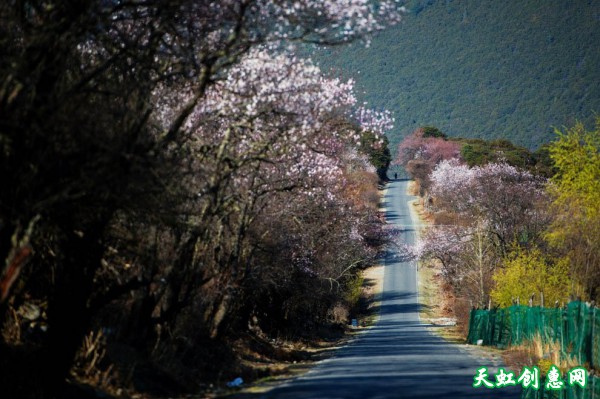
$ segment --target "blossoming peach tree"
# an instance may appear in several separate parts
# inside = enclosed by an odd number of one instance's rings
[[[471,168],[455,159],[441,161],[431,173],[431,192],[434,198],[434,211],[448,214],[447,223],[433,227],[424,235],[418,251],[423,258],[435,258],[442,262],[445,279],[460,292],[470,298],[474,305],[483,306],[487,305],[492,284],[491,278],[495,270],[514,245],[534,245],[540,241],[544,227],[548,222],[549,214],[543,211],[548,200],[544,189],[546,180],[522,169],[503,163],[491,163]]]

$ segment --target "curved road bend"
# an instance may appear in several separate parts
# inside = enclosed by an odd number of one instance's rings
[[[519,398],[519,390],[506,388],[496,389],[473,388],[472,384],[476,369],[482,366],[489,367],[489,379],[495,381],[493,376],[497,370],[484,362],[471,356],[458,345],[449,343],[429,332],[426,325],[420,322],[418,312],[417,274],[415,262],[405,262],[398,258],[391,248],[385,258],[385,273],[380,318],[377,324],[362,334],[354,341],[338,351],[334,357],[320,362],[308,373],[266,393],[251,396],[262,399],[333,399],[436,398],[478,399],[503,398]],[[414,198],[406,195],[408,181],[394,181],[389,184],[385,200],[387,221],[402,230],[400,240],[410,244],[414,244],[415,234],[408,204]]]

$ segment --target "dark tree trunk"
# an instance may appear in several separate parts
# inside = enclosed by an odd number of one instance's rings
[[[93,293],[94,277],[100,265],[104,250],[100,242],[106,223],[99,223],[82,236],[72,233],[65,244],[68,254],[62,267],[62,272],[57,277],[55,290],[48,304],[48,329],[47,338],[44,345],[35,361],[35,367],[28,373],[34,373],[33,379],[39,381],[37,397],[50,398],[60,398],[65,390],[66,380],[72,367],[75,356],[89,330],[92,316],[89,304]],[[29,374],[23,369],[23,375]]]

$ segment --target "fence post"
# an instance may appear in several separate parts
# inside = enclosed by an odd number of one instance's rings
[[[595,303],[592,303],[592,313],[591,324],[592,322],[591,331],[590,345],[591,351],[591,355],[590,364],[594,367],[598,367],[598,364],[596,364],[595,353],[596,353],[595,346],[595,342],[594,338],[595,334],[596,314],[596,308]],[[598,351],[600,351],[600,348],[598,348]]]
[[[520,322],[520,298],[521,297],[517,296],[516,301],[516,305],[514,314],[516,318],[516,327],[517,325],[516,331],[516,335],[514,344],[520,344],[519,338]]]
[[[550,329],[546,326],[545,321],[544,296],[542,291],[540,291],[540,312],[539,314],[541,322],[540,326],[538,331],[540,339],[542,340],[542,344],[545,344],[547,341],[547,331]]]
[[[475,327],[475,309],[471,306],[469,321],[469,329],[467,339],[467,341],[470,345],[472,342],[472,338],[474,333]]]
[[[566,315],[565,317],[565,308],[561,306],[561,310],[559,314],[559,320],[560,328],[561,334],[560,332],[561,340],[561,357],[564,356],[564,337],[565,329],[564,327]]]

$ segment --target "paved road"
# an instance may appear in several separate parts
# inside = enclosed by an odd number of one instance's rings
[[[415,263],[402,261],[392,248],[386,257],[383,295],[379,322],[349,345],[339,350],[335,356],[320,363],[308,373],[284,385],[258,397],[268,399],[339,399],[435,398],[476,398],[480,399],[501,398],[518,398],[518,391],[505,389],[476,389],[471,386],[478,366],[492,366],[472,357],[461,346],[450,344],[429,332],[427,326],[420,322],[418,314],[417,272]],[[412,244],[416,238],[407,202],[414,198],[406,195],[407,181],[395,181],[390,184],[385,198],[388,223],[395,224],[403,231],[399,240]],[[496,370],[490,367],[490,379]]]

